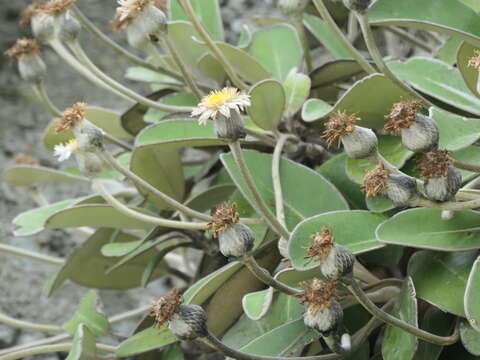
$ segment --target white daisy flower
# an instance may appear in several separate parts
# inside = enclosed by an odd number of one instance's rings
[[[61,144],[55,145],[54,150],[54,156],[58,157],[58,161],[61,162],[67,160],[78,148],[77,140],[75,139],[71,139],[70,141],[65,144]]]
[[[208,118],[215,120],[219,111],[225,118],[230,118],[231,114],[231,110],[238,112],[245,110],[243,109],[251,105],[249,95],[239,92],[237,88],[227,87],[221,90],[212,91],[208,96],[203,97],[201,101],[191,114],[192,117],[199,117],[198,120],[199,124],[206,125]]]

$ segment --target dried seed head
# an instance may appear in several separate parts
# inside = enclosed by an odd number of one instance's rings
[[[173,317],[176,312],[178,312],[180,306],[183,302],[183,296],[178,289],[173,289],[171,293],[163,296],[158,299],[152,307],[150,311],[150,316],[155,318],[155,322],[154,326],[159,329],[166,321],[170,321]]]
[[[52,0],[42,5],[41,9],[40,7],[40,12],[51,15],[56,16],[58,16],[66,12],[76,1],[77,0]]]
[[[431,178],[426,180],[424,184],[424,192],[428,199],[441,202],[450,200],[455,197],[456,194],[462,185],[462,178],[461,174],[459,170],[452,166],[448,166],[447,174],[446,176]]]
[[[58,133],[73,127],[77,124],[81,122],[85,119],[86,104],[81,102],[77,102],[71,107],[66,109],[63,114],[62,117],[55,126],[55,132]]]
[[[379,163],[376,168],[367,172],[363,179],[363,183],[361,187],[364,192],[366,193],[367,197],[372,197],[378,194],[383,194],[386,190],[388,185],[388,181],[390,172],[386,169],[383,163]]]
[[[424,154],[421,159],[415,170],[419,172],[424,178],[428,179],[442,177],[446,177],[448,173],[448,169],[451,161],[448,155],[448,150],[434,150]]]
[[[474,54],[470,58],[468,61],[468,67],[472,67],[477,70],[480,70],[480,50],[474,50]]]
[[[193,340],[199,337],[205,337],[208,333],[206,324],[207,316],[203,308],[197,305],[180,305],[177,312],[173,314],[172,318],[169,322],[169,330],[178,338],[182,340]]]
[[[31,23],[32,18],[39,13],[44,8],[45,4],[46,3],[33,3],[26,8],[21,11],[20,16],[21,17],[20,22],[19,22],[21,26],[29,26]]]
[[[395,103],[392,108],[389,114],[384,117],[391,120],[384,125],[385,130],[392,133],[399,134],[401,129],[409,128],[417,119],[417,113],[421,108],[423,104],[419,101],[416,100],[412,101],[403,101]]]
[[[304,289],[304,293],[295,296],[300,299],[300,303],[303,304],[308,303],[308,311],[313,315],[323,311],[331,307],[336,295],[336,282],[325,282],[319,279],[315,278],[310,281],[301,283],[300,286]]]
[[[323,227],[320,232],[310,235],[310,238],[313,239],[312,243],[307,249],[307,255],[303,256],[306,259],[312,260],[320,262],[324,260],[329,254],[335,244],[335,240],[332,234],[331,228],[327,227]]]
[[[235,202],[229,207],[228,202],[224,202],[217,207],[214,211],[212,221],[209,222],[206,227],[207,230],[213,230],[213,237],[218,237],[220,233],[224,232],[231,226],[239,222],[240,217],[237,211],[237,206]]]
[[[119,5],[117,8],[114,20],[112,22],[114,26],[115,30],[121,30],[135,19],[151,4],[163,12],[167,12],[167,7],[166,0],[117,0]]]
[[[38,161],[31,156],[23,153],[16,153],[14,157],[14,164],[17,165],[38,165],[39,163]]]
[[[4,52],[4,54],[10,57],[15,58],[23,59],[33,55],[40,55],[40,49],[36,40],[35,39],[21,38],[16,40],[16,43],[12,47]]]
[[[330,118],[330,119],[325,125],[326,129],[321,137],[325,139],[328,147],[329,147],[336,142],[340,143],[341,137],[353,132],[355,129],[355,122],[361,119],[354,114],[349,115],[344,111],[339,111]]]
[[[255,234],[247,225],[237,223],[230,226],[224,231],[220,233],[218,237],[219,241],[219,245],[220,251],[225,257],[234,257],[236,258],[244,255],[250,251],[253,247],[255,239]]]

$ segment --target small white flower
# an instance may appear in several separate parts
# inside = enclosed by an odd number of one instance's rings
[[[199,116],[198,121],[200,125],[206,125],[208,118],[215,120],[218,112],[228,119],[231,115],[231,110],[235,111],[238,113],[244,110],[244,108],[250,106],[250,96],[240,92],[235,88],[227,87],[221,90],[212,91],[208,96],[203,97],[201,101],[196,108],[192,111],[191,116],[195,117]]]
[[[67,160],[72,154],[74,152],[78,149],[78,145],[76,139],[71,139],[70,141],[65,144],[61,144],[55,145],[54,150],[54,156],[58,157],[58,161],[61,162]]]

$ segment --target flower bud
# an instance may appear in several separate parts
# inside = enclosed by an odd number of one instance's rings
[[[144,31],[146,35],[159,35],[161,36],[167,34],[167,16],[163,11],[153,4],[148,4],[146,7],[139,15],[138,21]]]
[[[70,11],[68,11],[61,15],[60,16],[59,29],[58,33],[61,40],[67,42],[67,43],[73,41],[77,39],[79,35],[81,30],[81,26],[77,19],[71,15]]]
[[[231,140],[234,141],[240,139],[245,138],[246,135],[245,130],[243,125],[243,121],[239,113],[234,111],[229,117],[219,114],[214,123],[215,132],[218,138]]]
[[[104,132],[99,128],[87,120],[85,120],[79,125],[73,127],[73,131],[78,143],[78,146],[81,151],[88,152],[94,152],[103,150],[103,144]]]
[[[462,179],[460,171],[454,167],[450,165],[451,162],[448,156],[448,150],[435,150],[424,154],[419,164],[416,169],[426,180],[424,184],[424,190],[426,195],[430,200],[441,201],[441,202],[451,200],[456,194],[461,187],[462,183]]]
[[[38,83],[42,81],[46,74],[46,66],[41,57],[40,56],[40,51],[37,42],[33,39],[22,38],[17,40],[14,46],[13,46],[5,52],[6,55],[18,59],[18,70],[23,80],[33,83]]]
[[[74,153],[78,168],[81,172],[83,174],[88,178],[97,178],[103,169],[103,163],[101,159],[94,153],[77,150]]]
[[[349,10],[354,11],[361,13],[362,13],[366,12],[369,6],[370,6],[371,0],[343,0],[343,2],[344,6],[348,8]]]
[[[172,333],[180,339],[185,340],[192,340],[199,337],[203,337],[207,335],[207,329],[206,325],[207,317],[203,307],[196,305],[180,305],[177,313],[174,313],[169,323],[169,328]]]
[[[42,42],[47,42],[55,39],[56,35],[56,23],[55,19],[52,15],[44,13],[38,13],[32,17],[31,22],[32,33],[33,33],[36,39]]]
[[[284,14],[289,16],[292,15],[300,14],[304,11],[308,4],[310,0],[279,0],[279,5],[281,9]]]
[[[150,42],[149,38],[144,31],[140,24],[134,23],[130,23],[125,29],[127,37],[127,41],[129,45],[133,47],[141,50],[145,50],[148,46]]]
[[[322,136],[326,141],[328,147],[330,147],[333,143],[341,141],[343,143],[346,154],[353,159],[357,159],[366,158],[373,155],[377,152],[378,142],[376,135],[373,131],[367,128],[361,127],[355,125],[356,121],[360,120],[355,114],[349,115],[345,112],[337,111],[325,125],[326,130],[324,132]]]

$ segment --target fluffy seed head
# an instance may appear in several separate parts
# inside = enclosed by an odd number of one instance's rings
[[[229,206],[228,202],[224,202],[217,207],[214,211],[212,221],[209,222],[206,227],[207,230],[213,230],[213,237],[218,237],[219,234],[227,230],[231,226],[239,222],[240,217],[237,211],[237,204],[235,203]]]
[[[152,307],[150,311],[150,316],[155,318],[155,322],[154,327],[159,328],[167,321],[172,320],[173,315],[178,312],[180,306],[183,302],[183,296],[178,289],[173,289],[171,293],[163,296],[158,299]]]
[[[302,294],[294,295],[300,299],[300,304],[308,303],[308,307],[311,314],[314,316],[318,313],[326,309],[331,307],[336,295],[336,282],[325,282],[319,279],[315,278],[307,282],[303,282],[299,285],[305,290]]]
[[[389,114],[384,117],[391,120],[384,125],[384,130],[396,134],[400,133],[401,129],[409,128],[417,119],[417,113],[420,109],[422,107],[422,103],[417,100],[412,101],[403,101],[395,103],[392,108]]]
[[[71,107],[66,109],[63,114],[62,117],[55,126],[55,132],[58,133],[70,128],[85,119],[86,104],[81,102],[77,102]]]
[[[328,147],[329,147],[336,142],[340,143],[341,137],[348,134],[353,132],[355,129],[355,122],[361,119],[354,114],[349,115],[344,111],[338,111],[337,113],[330,117],[329,121],[325,125],[326,129],[321,137],[325,139]]]
[[[4,52],[4,54],[12,58],[16,58],[23,59],[30,56],[35,55],[40,55],[40,50],[37,42],[35,39],[21,38],[16,40],[16,42],[13,46]]]
[[[118,5],[115,16],[114,20],[112,22],[116,30],[121,30],[132,21],[137,18],[140,13],[150,4],[152,4],[166,13],[167,9],[166,0],[117,0]]]
[[[307,249],[307,255],[303,256],[306,259],[312,260],[320,262],[324,260],[329,254],[331,250],[335,244],[335,240],[332,234],[332,229],[328,227],[323,227],[320,232],[310,235],[310,237],[313,241]]]
[[[480,70],[480,50],[476,49],[478,50],[474,50],[474,54],[470,58],[467,65],[469,66],[467,67],[472,67],[477,70]]]
[[[375,169],[371,170],[365,174],[361,188],[366,193],[367,197],[372,197],[382,193],[387,189],[387,184],[389,177],[390,172],[386,169],[383,163],[379,163]]]
[[[451,161],[448,155],[448,150],[434,150],[423,154],[421,159],[415,170],[419,172],[424,178],[428,179],[442,177],[446,177],[448,173],[448,169]]]

